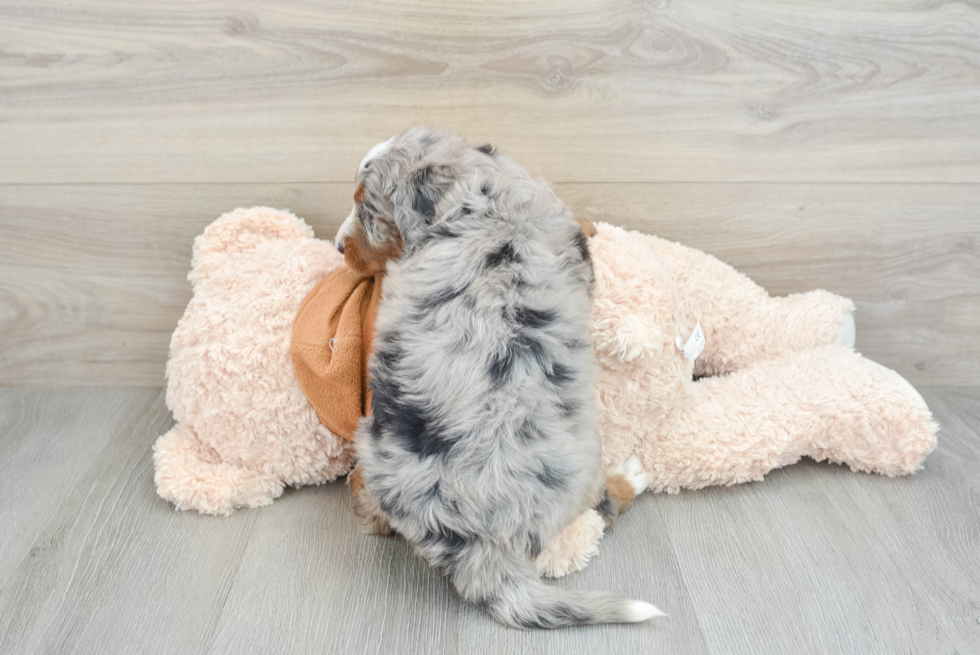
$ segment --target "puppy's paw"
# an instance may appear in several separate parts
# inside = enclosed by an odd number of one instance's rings
[[[547,545],[533,562],[538,575],[551,578],[557,578],[584,569],[591,557],[598,552],[598,543],[603,536],[604,520],[595,510],[587,510],[567,526]]]
[[[347,482],[352,492],[352,506],[353,512],[366,532],[379,536],[390,536],[394,532],[386,515],[381,508],[379,503],[367,490],[364,486],[361,469],[358,465],[349,473]]]
[[[634,455],[622,463],[612,467],[607,470],[607,477],[619,476],[625,479],[632,486],[634,496],[638,495],[647,489],[649,482],[649,476],[644,472],[639,459]]]

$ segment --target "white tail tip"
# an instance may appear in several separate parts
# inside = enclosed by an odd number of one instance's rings
[[[657,617],[666,616],[666,614],[653,605],[642,601],[633,600],[628,602],[626,609],[626,621],[631,622],[642,622]]]

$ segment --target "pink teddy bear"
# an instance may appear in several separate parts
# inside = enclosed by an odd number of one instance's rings
[[[600,223],[590,243],[597,279],[593,316],[593,337],[601,365],[597,388],[604,456],[610,465],[637,456],[653,490],[670,492],[761,479],[769,470],[798,461],[803,456],[845,464],[856,470],[893,476],[914,472],[936,444],[936,428],[922,396],[900,375],[856,354],[852,301],[821,290],[776,298],[731,267],[702,252],[652,236]],[[685,356],[685,342],[698,325],[703,333],[703,351]]]
[[[769,470],[809,457],[848,464],[854,470],[896,475],[914,472],[935,445],[936,427],[921,396],[901,376],[854,353],[853,303],[822,290],[773,299],[750,279],[705,253],[650,236],[599,223],[589,245],[596,272],[592,333],[600,366],[596,390],[600,409],[600,432],[606,464],[627,476],[637,493],[647,489],[670,492],[761,479]],[[260,207],[236,210],[217,219],[196,239],[190,280],[195,292],[171,340],[167,400],[177,422],[155,445],[157,493],[177,507],[209,514],[229,514],[237,507],[258,507],[272,503],[287,485],[321,484],[346,474],[352,465],[352,445],[322,426],[292,372],[289,347],[293,318],[307,292],[344,259],[329,242],[315,239],[311,227],[290,213]],[[596,549],[604,528],[602,519],[590,509],[547,546],[535,564],[543,575],[558,576],[583,568]]]

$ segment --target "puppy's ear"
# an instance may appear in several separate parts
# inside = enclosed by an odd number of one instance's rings
[[[577,218],[573,219],[577,222],[586,238],[591,238],[597,234],[597,230],[594,224],[590,221],[588,219],[575,217]]]
[[[421,216],[425,223],[431,223],[435,218],[435,208],[445,193],[449,191],[455,182],[455,175],[452,167],[445,164],[428,163],[415,169],[409,174],[406,187],[411,203],[412,209]]]

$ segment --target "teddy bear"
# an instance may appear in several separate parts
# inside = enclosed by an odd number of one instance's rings
[[[846,464],[854,470],[900,476],[915,471],[935,445],[936,426],[922,397],[901,376],[854,353],[853,305],[849,300],[821,290],[775,299],[746,277],[708,254],[657,238],[599,222],[588,241],[595,272],[592,332],[599,367],[596,388],[603,461],[629,478],[636,489],[668,492],[759,480],[770,470],[807,457]],[[195,240],[190,280],[195,293],[174,333],[167,368],[167,401],[177,423],[155,443],[155,480],[159,495],[181,509],[228,515],[234,508],[267,506],[289,485],[321,484],[345,475],[353,465],[351,442],[325,428],[305,396],[290,362],[290,335],[294,317],[307,294],[344,260],[330,242],[316,239],[309,225],[287,212],[258,207],[236,210],[217,219]],[[576,519],[545,548],[535,563],[540,574],[556,578],[582,568],[596,552],[605,527],[602,518],[592,509]]]
[[[177,423],[154,444],[155,482],[159,495],[182,510],[193,509],[206,514],[229,515],[236,507],[264,507],[281,495],[285,487],[324,483],[345,475],[352,465],[353,445],[322,425],[293,372],[289,349],[293,320],[307,293],[326,275],[345,264],[343,257],[330,242],[316,239],[307,223],[287,212],[259,207],[235,210],[216,219],[195,239],[189,280],[194,293],[173,334],[167,366],[167,403]]]

